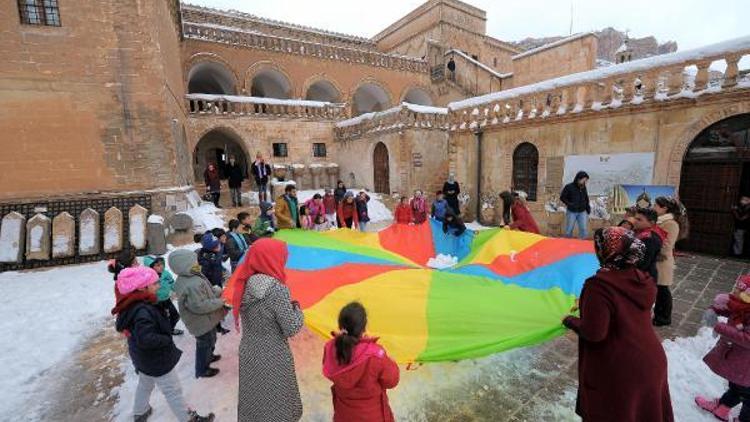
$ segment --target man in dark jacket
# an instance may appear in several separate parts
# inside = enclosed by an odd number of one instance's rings
[[[245,177],[244,168],[237,163],[234,156],[230,156],[228,165],[226,166],[226,170],[228,178],[228,185],[230,189],[232,204],[235,207],[239,207],[242,205],[241,200],[241,188],[242,182]]]
[[[587,191],[586,184],[589,179],[588,173],[580,170],[576,175],[572,183],[567,184],[561,192],[560,199],[566,206],[566,224],[565,235],[569,238],[573,236],[573,231],[576,224],[578,227],[578,234],[579,238],[583,239],[587,238],[587,230],[588,216],[591,211]]]
[[[270,165],[266,163],[261,153],[256,154],[256,160],[252,164],[252,173],[258,189],[259,201],[268,201],[267,196],[268,184],[271,173],[271,169]]]
[[[641,262],[637,267],[651,275],[655,281],[658,281],[657,261],[663,242],[666,237],[666,233],[656,225],[658,216],[654,210],[646,208],[639,208],[636,212],[633,225],[637,238],[641,240],[645,246],[645,251],[644,256]]]

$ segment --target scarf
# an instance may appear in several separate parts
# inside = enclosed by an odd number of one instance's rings
[[[658,237],[662,243],[667,239],[667,232],[663,229],[657,225],[652,225],[651,227],[638,231],[636,235],[639,240],[644,240],[648,238],[652,233]]]
[[[143,302],[156,303],[157,299],[156,295],[147,291],[139,291],[137,290],[127,295],[120,295],[117,300],[115,306],[111,311],[111,315],[117,315],[127,310],[134,305],[139,302]]]
[[[234,239],[236,243],[243,253],[248,250],[248,246],[246,240],[245,242],[244,236],[238,233],[233,232],[229,232],[229,235]]]
[[[288,258],[288,250],[285,242],[270,238],[261,238],[254,243],[242,260],[235,271],[232,275],[224,292],[224,298],[232,303],[236,328],[239,330],[239,312],[248,279],[255,274],[264,274],[273,277],[283,284],[286,282],[285,266]]]
[[[733,294],[729,294],[729,302],[726,304],[730,314],[729,317],[729,321],[730,325],[734,326],[741,325],[739,324],[745,325],[750,319],[750,304],[743,301],[738,297]]]
[[[623,269],[627,267],[634,266],[643,259],[645,252],[645,247],[644,243],[634,236],[633,232],[622,227],[609,227],[595,231],[594,240],[596,252],[602,268],[614,270]]]
[[[265,162],[260,162],[256,161],[255,165],[258,169],[258,174],[261,179],[267,177],[268,175],[266,171],[266,166]]]
[[[426,213],[426,202],[423,196],[419,198],[416,197],[412,199],[412,203],[411,206],[414,211],[418,213]]]

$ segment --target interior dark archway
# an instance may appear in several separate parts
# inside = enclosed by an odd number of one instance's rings
[[[373,83],[365,83],[357,88],[352,99],[352,112],[354,116],[366,113],[387,110],[390,106],[390,101],[389,96],[385,90],[380,85]]]
[[[433,105],[433,102],[429,92],[424,89],[420,88],[410,88],[404,97],[403,101],[408,103],[420,105],[431,106]]]
[[[341,101],[341,95],[339,91],[331,82],[325,80],[321,80],[310,85],[306,92],[305,99],[308,100],[336,103]]]
[[[291,99],[292,93],[291,84],[286,76],[280,71],[273,69],[264,69],[254,75],[251,82],[251,96],[256,97],[282,99]]]
[[[235,95],[237,91],[235,78],[231,71],[220,63],[207,61],[196,64],[190,70],[188,74],[188,93],[205,94],[230,95]]]
[[[209,163],[216,164],[219,169],[222,178],[226,177],[226,173],[225,168],[229,160],[229,157],[234,156],[238,164],[245,169],[245,175],[247,176],[249,156],[244,146],[241,138],[233,132],[222,128],[218,128],[210,131],[203,135],[195,147],[193,165],[194,175],[196,182],[202,183],[204,172]]]

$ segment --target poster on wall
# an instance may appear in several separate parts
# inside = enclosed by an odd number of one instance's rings
[[[566,156],[564,162],[563,185],[572,182],[577,172],[584,171],[590,176],[587,187],[590,196],[609,196],[616,185],[626,184],[631,185],[650,185],[653,177],[654,163],[654,153],[623,153],[619,154],[585,155],[572,155]]]
[[[625,209],[635,205],[642,207],[650,207],[656,198],[661,196],[672,197],[676,197],[676,190],[675,186],[665,185],[617,185],[613,191],[612,200],[612,207],[614,212],[623,212]]]

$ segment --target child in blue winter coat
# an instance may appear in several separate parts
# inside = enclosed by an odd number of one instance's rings
[[[212,285],[222,287],[224,279],[224,269],[222,263],[224,259],[224,255],[222,246],[218,237],[209,231],[200,237],[201,248],[196,251],[202,274],[207,278]]]
[[[165,262],[163,257],[153,256],[145,256],[143,261],[145,266],[152,268],[159,276],[159,287],[156,294],[157,298],[157,305],[163,309],[170,320],[172,326],[176,325],[180,318],[179,314],[171,299],[171,295],[174,284],[174,279],[171,273],[165,267]],[[184,331],[175,328],[172,335],[181,335]]]
[[[436,191],[436,198],[432,205],[431,210],[431,217],[441,222],[443,221],[447,212],[449,208],[448,202],[444,198],[443,191]]]

